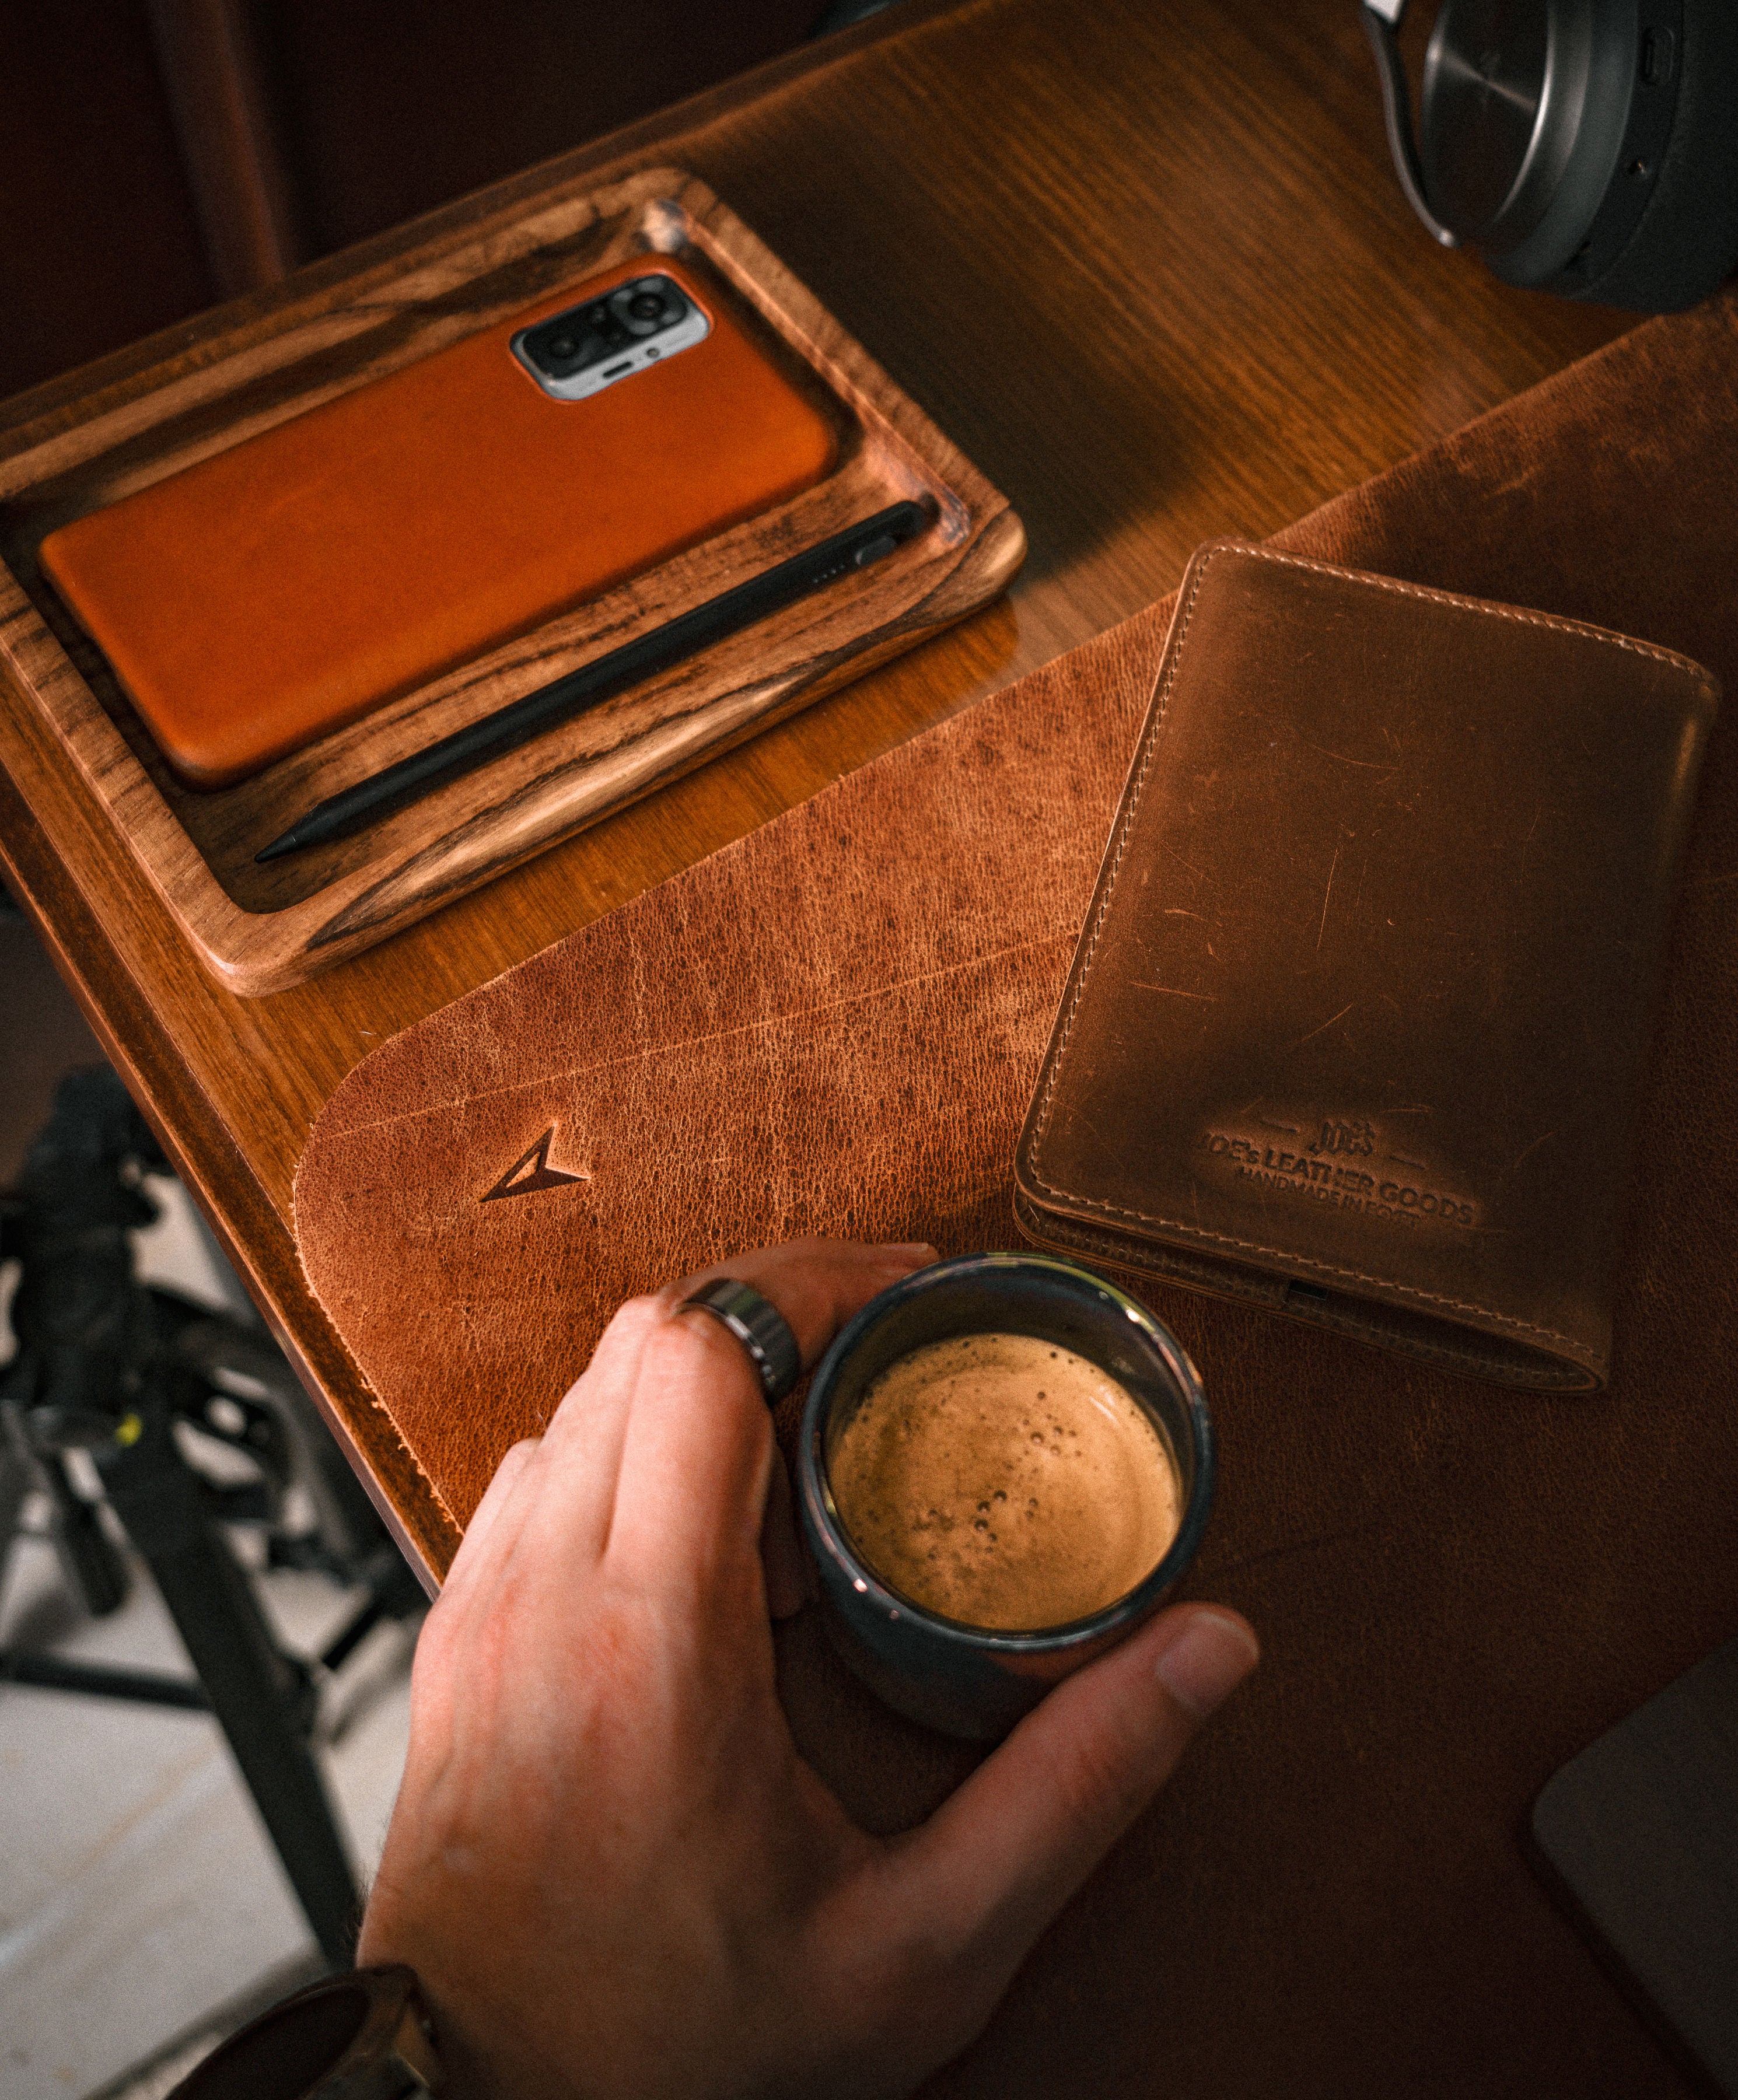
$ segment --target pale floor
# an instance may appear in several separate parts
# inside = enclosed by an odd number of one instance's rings
[[[312,1939],[214,1723],[207,1716],[0,1684],[0,2093],[7,2100],[75,2100],[101,2093],[156,2100],[231,2027],[318,1971]],[[412,1626],[379,1626],[322,1690],[320,1754],[363,1878],[376,1861],[404,1758]],[[140,1570],[127,1603],[108,1619],[89,1620],[66,1589],[48,1542],[30,1537],[14,1547],[0,1590],[0,1642],[151,1670],[185,1672],[186,1658],[161,1603]],[[152,1181],[170,1213],[145,1239],[141,1266],[147,1276],[220,1304],[237,1292],[177,1185]],[[267,1610],[287,1648],[309,1657],[343,1623],[359,1597],[319,1577],[278,1570],[263,1578]],[[0,1331],[0,1359],[11,1348],[8,1328]]]

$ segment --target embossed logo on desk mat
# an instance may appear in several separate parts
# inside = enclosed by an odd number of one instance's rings
[[[552,1125],[506,1171],[496,1184],[478,1199],[483,1203],[527,1194],[589,1179],[588,1175],[549,1167],[549,1151],[559,1125]]]

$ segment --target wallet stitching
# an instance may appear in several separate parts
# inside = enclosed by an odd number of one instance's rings
[[[1325,573],[1372,588],[1444,603],[1484,615],[1576,634],[1595,643],[1617,647],[1692,673],[1701,691],[1711,699],[1714,689],[1707,668],[1674,651],[1580,621],[1514,607],[1359,571],[1350,571],[1333,564],[1264,547],[1248,546],[1220,550]]]
[[[1287,1246],[1267,1245],[1133,1209],[1081,1196],[1034,1176],[1048,1192],[1100,1211],[1160,1226],[1191,1242],[1215,1242],[1248,1252],[1281,1258],[1325,1275],[1376,1286],[1429,1305],[1476,1314],[1516,1331],[1562,1343],[1571,1351],[1586,1351],[1586,1342],[1555,1330],[1516,1318],[1477,1304],[1423,1290],[1396,1279],[1328,1262]]]
[[[1218,549],[1202,558],[1189,598],[1180,611],[1167,674],[1149,727],[1103,893],[1050,1065],[1038,1119],[1027,1150],[1034,1180],[1051,1194],[1102,1212],[1140,1220],[1195,1241],[1213,1242],[1248,1252],[1297,1262],[1321,1273],[1361,1282],[1447,1310],[1469,1312],[1516,1331],[1585,1352],[1587,1344],[1567,1334],[1471,1302],[1428,1291],[1394,1278],[1324,1261],[1289,1247],[1269,1246],[1079,1194],[1047,1180],[1038,1168],[1036,1156],[1048,1127],[1052,1099],[1081,996],[1092,968],[1181,660],[1197,597],[1209,567],[1222,552],[1348,578],[1369,587],[1467,607],[1493,617],[1577,633],[1698,673],[1703,692],[1709,690],[1703,668],[1670,651],[1555,616],[1504,607],[1264,548]]]
[[[1223,1286],[1233,1302],[1254,1305],[1312,1326],[1429,1360],[1473,1366],[1482,1374],[1489,1374],[1497,1360],[1478,1349],[1473,1341],[1458,1344],[1447,1339],[1410,1337],[1403,1343],[1371,1328],[1370,1324],[1326,1308],[1303,1312],[1275,1303],[1253,1288],[1238,1288],[1233,1278],[1225,1277]],[[1107,1260],[1126,1264],[1130,1259],[1126,1243],[1105,1229],[1071,1220],[1045,1220],[1047,1224],[1060,1225],[1061,1242],[1078,1250],[1082,1245]],[[1597,1378],[1603,1373],[1605,1358],[1586,1344],[1546,1329],[1539,1333],[1564,1342],[1568,1357]],[[1533,1388],[1553,1391],[1579,1390],[1560,1379]],[[1186,1281],[1159,1267],[1147,1271],[1173,1282]],[[1043,1233],[1021,1224],[1043,1243]]]

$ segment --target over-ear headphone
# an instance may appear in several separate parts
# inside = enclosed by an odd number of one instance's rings
[[[1363,0],[1362,17],[1378,64],[1390,145],[1401,183],[1419,218],[1443,245],[1474,245],[1496,274],[1510,283],[1645,311],[1674,311],[1696,302],[1738,266],[1738,0],[1443,0],[1424,57],[1418,138],[1414,139],[1396,33],[1408,0]]]

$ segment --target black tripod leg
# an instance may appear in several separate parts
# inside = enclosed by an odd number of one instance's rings
[[[2,1568],[24,1497],[33,1487],[41,1487],[49,1498],[51,1537],[66,1577],[91,1616],[104,1616],[116,1610],[127,1595],[127,1577],[123,1560],[102,1529],[97,1510],[77,1495],[59,1452],[33,1451],[15,1405],[0,1400],[0,1572]]]
[[[38,1464],[50,1497],[51,1533],[67,1578],[76,1588],[87,1611],[95,1617],[110,1614],[125,1601],[129,1587],[126,1564],[102,1529],[97,1507],[77,1496],[59,1454],[38,1454]]]
[[[11,1410],[0,1401],[0,1582],[3,1582],[7,1561],[24,1502],[36,1484],[36,1469],[15,1431]]]
[[[199,1481],[181,1458],[165,1421],[148,1423],[130,1447],[117,1443],[98,1454],[108,1500],[152,1573],[324,1956],[337,1967],[352,1957],[357,1904],[352,1870],[303,1727],[307,1689],[306,1676],[277,1648],[246,1575],[204,1508]]]

